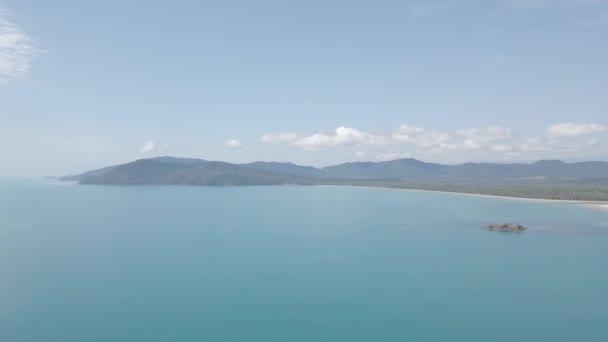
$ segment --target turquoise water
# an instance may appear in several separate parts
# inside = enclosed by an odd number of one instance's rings
[[[50,181],[20,182],[1,181],[0,186],[0,341],[89,341],[291,341],[608,341],[608,213],[566,204],[550,204],[446,194],[341,187],[125,187],[81,186]],[[481,230],[481,225],[515,221],[531,227],[525,235]]]

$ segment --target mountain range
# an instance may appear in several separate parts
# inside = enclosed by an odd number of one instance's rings
[[[84,184],[146,185],[155,184],[180,185],[207,185],[214,186],[237,185],[328,184],[368,181],[398,182],[427,181],[449,182],[454,181],[485,181],[552,180],[560,181],[608,178],[608,162],[592,161],[588,162],[568,163],[558,160],[541,160],[530,164],[522,163],[503,164],[497,163],[468,163],[453,165],[429,163],[409,158],[378,162],[353,162],[320,168],[279,162],[256,162],[245,164],[237,164],[218,161],[209,161],[200,159],[180,158],[166,156],[161,157],[137,160],[129,163],[105,167],[76,175],[62,177],[61,180],[78,182]]]

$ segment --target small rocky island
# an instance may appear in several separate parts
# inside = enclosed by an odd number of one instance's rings
[[[512,232],[521,233],[527,231],[527,228],[519,224],[511,223],[507,223],[503,224],[494,224],[483,227],[483,229],[498,231],[507,232]]]

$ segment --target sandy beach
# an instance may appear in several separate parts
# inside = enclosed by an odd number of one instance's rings
[[[608,211],[608,203],[600,202],[602,203],[591,202],[587,202],[581,205],[583,206],[597,210]]]
[[[483,194],[479,194],[456,192],[433,190],[410,189],[372,186],[346,185],[326,185],[328,186],[345,187],[368,188],[372,188],[403,191],[418,192],[426,192],[450,194],[457,195],[481,197],[502,199],[523,201],[527,201],[549,203],[562,203],[573,204],[597,210],[608,211],[608,202],[598,201],[587,201],[567,200],[545,199],[528,198],[492,195]]]

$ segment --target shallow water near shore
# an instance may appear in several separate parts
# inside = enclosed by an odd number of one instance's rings
[[[320,186],[245,187],[83,186],[53,181],[0,181],[0,341],[266,341],[606,341],[608,337],[608,212],[562,203],[547,203],[435,193],[365,188]],[[530,229],[524,234],[483,231],[482,225],[517,221]]]

